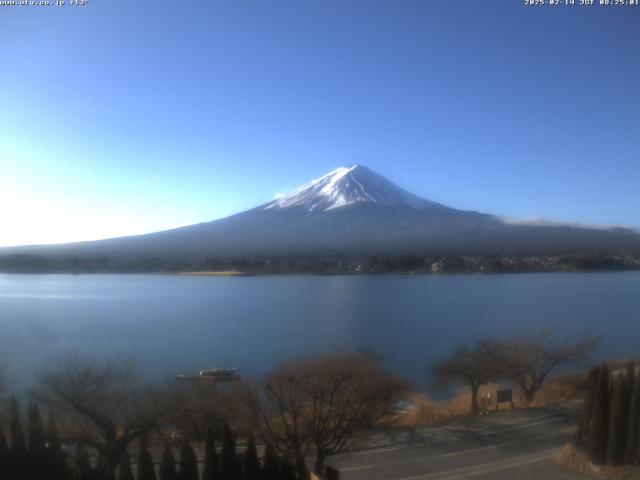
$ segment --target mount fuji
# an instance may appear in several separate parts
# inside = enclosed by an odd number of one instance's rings
[[[489,254],[510,255],[567,254],[640,254],[640,234],[624,228],[596,229],[565,225],[528,225],[505,221],[497,216],[471,211],[458,210],[418,197],[364,166],[356,165],[337,169],[297,189],[290,194],[249,210],[221,219],[165,231],[136,236],[61,245],[2,248],[0,254],[27,253],[50,257],[101,257],[117,260],[152,258],[176,261],[226,257],[345,254],[399,254],[403,253],[473,255]]]
[[[425,200],[402,189],[383,177],[364,166],[355,165],[348,167],[341,167],[297,189],[292,193],[266,205],[264,209],[277,208],[291,208],[302,207],[310,211],[326,211],[360,203],[366,203],[391,206],[403,205],[414,209],[444,206]]]

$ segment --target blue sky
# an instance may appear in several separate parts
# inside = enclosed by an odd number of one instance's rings
[[[145,232],[222,217],[267,201],[337,167],[357,163],[367,165],[413,193],[452,206],[517,217],[541,217],[590,223],[640,225],[640,7],[528,7],[515,0],[473,2],[390,0],[200,1],[90,0],[86,6],[0,6],[0,201],[1,245],[79,240]]]

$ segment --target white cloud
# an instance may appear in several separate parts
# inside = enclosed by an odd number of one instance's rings
[[[500,220],[508,224],[515,225],[538,226],[552,226],[559,227],[564,226],[569,227],[590,229],[597,230],[605,230],[618,227],[627,228],[634,230],[637,230],[635,228],[622,225],[602,225],[577,222],[553,220],[547,219],[540,217],[517,217],[501,216]]]

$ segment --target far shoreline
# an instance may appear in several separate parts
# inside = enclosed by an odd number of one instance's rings
[[[42,275],[69,275],[76,276],[109,275],[161,276],[178,277],[281,277],[285,276],[294,277],[334,277],[338,276],[345,277],[382,277],[386,276],[409,277],[438,277],[443,278],[457,276],[479,276],[490,277],[515,275],[576,274],[639,273],[640,268],[612,268],[610,269],[582,269],[560,270],[480,271],[457,271],[431,272],[421,271],[357,272],[267,272],[221,271],[182,271],[178,272],[162,271],[43,271],[20,272],[16,271],[0,271],[0,275],[17,275],[21,276]]]
[[[167,272],[157,273],[162,274],[182,276],[220,276],[224,277],[239,276],[250,276],[251,274],[244,272],[232,270],[226,271],[186,271],[166,273]]]

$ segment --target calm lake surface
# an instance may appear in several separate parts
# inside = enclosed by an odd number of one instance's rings
[[[384,355],[390,368],[414,381],[419,388],[427,388],[427,372],[432,361],[454,350],[460,343],[487,336],[510,336],[545,327],[558,328],[561,335],[597,334],[604,336],[597,355],[602,358],[640,353],[640,272],[609,273],[424,276],[367,276],[197,277],[146,275],[0,275],[0,356],[8,365],[16,383],[20,384],[58,355],[71,351],[135,359],[145,375],[160,377],[212,367],[237,367],[242,375],[259,375],[273,368],[277,362],[292,355],[344,346],[371,347]]]

